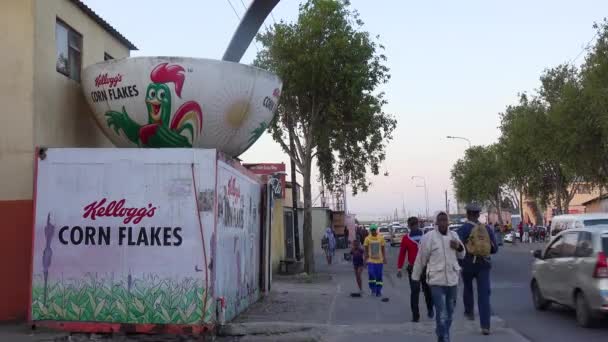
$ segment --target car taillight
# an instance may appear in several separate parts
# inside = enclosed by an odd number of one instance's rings
[[[593,276],[596,278],[608,278],[608,263],[605,252],[599,252],[598,255]]]

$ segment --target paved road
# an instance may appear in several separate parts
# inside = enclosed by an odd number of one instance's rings
[[[573,310],[554,306],[546,312],[538,312],[533,308],[529,285],[531,271],[532,257],[529,251],[535,248],[541,248],[538,245],[519,244],[515,246],[505,245],[494,258],[493,277],[493,292],[492,301],[495,313],[507,321],[508,325],[521,333],[532,341],[608,341],[608,320],[604,320],[599,328],[593,329],[587,329],[577,326]]]
[[[317,259],[317,274],[313,279],[294,277],[276,277],[270,294],[241,315],[230,325],[226,336],[238,335],[234,329],[249,336],[238,341],[270,341],[267,336],[256,336],[261,331],[276,336],[296,329],[301,336],[289,336],[289,338],[302,337],[314,337],[314,340],[333,342],[347,342],[355,339],[368,341],[376,339],[386,342],[400,342],[404,341],[419,342],[436,340],[434,320],[426,318],[426,310],[422,307],[421,323],[412,323],[409,305],[409,287],[407,279],[399,279],[395,277],[398,248],[389,248],[390,261],[385,271],[383,294],[390,301],[382,302],[379,298],[370,296],[367,292],[361,298],[352,298],[349,294],[356,289],[352,265],[341,258],[346,250],[339,250],[334,265],[328,266],[321,258]],[[506,327],[504,321],[497,317],[493,317],[491,337],[481,336],[479,323],[464,320],[461,301],[457,306],[452,327],[453,341],[468,341],[516,342],[527,341],[515,331]],[[235,341],[230,336],[221,341]],[[301,330],[303,324],[307,329]]]
[[[566,341],[583,341],[590,342],[608,341],[608,320],[604,321],[599,328],[587,329],[577,326],[573,310],[553,305],[547,312],[538,312],[533,308],[529,285],[531,270],[532,258],[530,250],[540,248],[541,244],[520,244],[514,245],[507,244],[500,249],[498,254],[493,257],[492,286],[492,302],[494,313],[506,321],[507,326],[513,328],[532,341],[549,341],[553,342]],[[388,252],[390,261],[389,265],[396,265],[399,247],[391,247]],[[462,287],[460,287],[459,309],[462,309]]]

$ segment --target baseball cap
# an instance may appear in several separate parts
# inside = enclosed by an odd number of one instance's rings
[[[467,204],[465,208],[466,211],[473,212],[479,212],[481,211],[481,207],[478,203],[474,202],[470,202],[472,203]]]
[[[371,230],[377,230],[377,225],[375,224],[371,224],[369,228]]]

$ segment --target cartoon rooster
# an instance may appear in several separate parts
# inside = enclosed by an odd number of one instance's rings
[[[202,111],[200,105],[194,101],[187,101],[179,107],[173,116],[171,116],[172,101],[170,88],[166,83],[174,83],[176,95],[181,98],[181,91],[185,78],[182,66],[163,63],[155,67],[150,74],[151,82],[147,87],[145,99],[148,113],[148,121],[147,125],[141,125],[130,118],[123,105],[122,112],[110,110],[105,113],[108,127],[113,127],[117,135],[121,129],[128,139],[139,146],[156,148],[173,147],[191,147],[202,130]]]

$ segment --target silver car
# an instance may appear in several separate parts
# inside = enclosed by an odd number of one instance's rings
[[[577,322],[584,327],[592,326],[600,317],[608,313],[608,225],[583,228],[575,228],[559,232],[544,249],[534,251],[535,260],[532,270],[531,288],[534,305],[537,310],[546,310],[553,302],[576,309]]]

